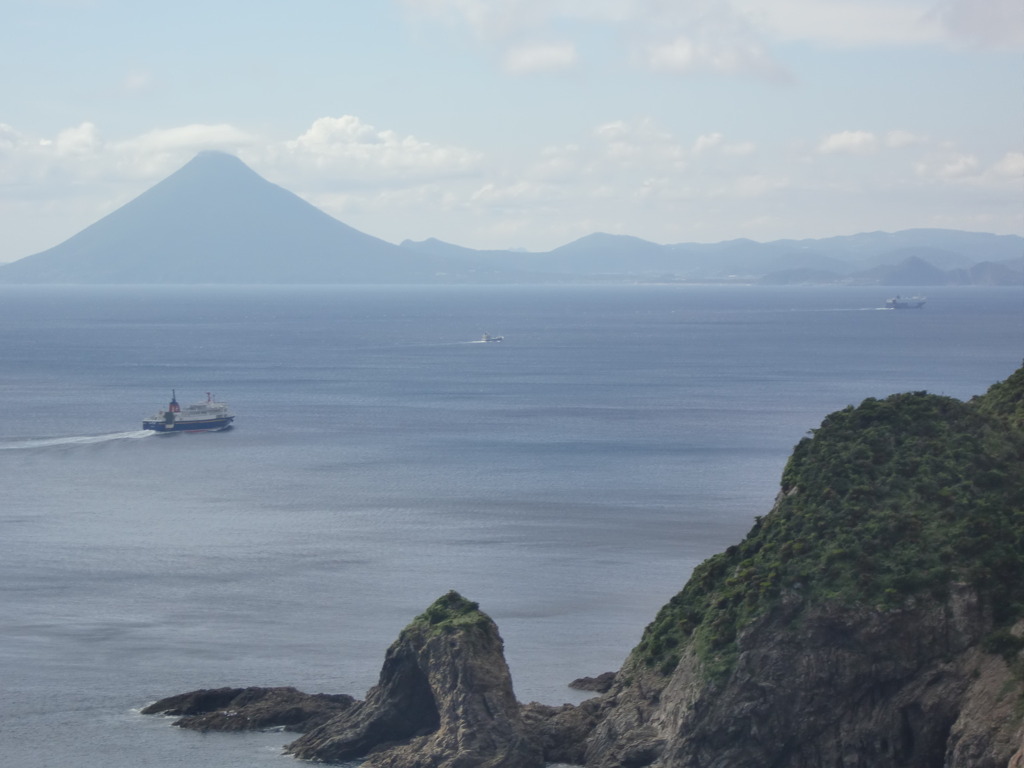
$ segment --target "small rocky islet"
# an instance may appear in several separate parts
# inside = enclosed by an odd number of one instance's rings
[[[175,725],[201,731],[285,729],[298,735],[284,750],[297,758],[330,763],[359,760],[369,768],[540,768],[551,761],[597,768],[731,768],[742,766],[877,768],[1024,768],[1024,372],[1023,368],[968,402],[919,392],[874,399],[832,414],[796,447],[783,473],[780,495],[743,541],[704,562],[650,624],[620,670],[571,683],[597,695],[577,705],[521,704],[515,697],[498,627],[476,604],[453,591],[439,598],[405,628],[387,651],[378,682],[361,701],[344,694],[305,694],[293,688],[222,688],[175,695],[150,705],[142,712],[176,716]]]

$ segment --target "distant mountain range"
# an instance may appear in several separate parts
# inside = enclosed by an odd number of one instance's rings
[[[236,157],[221,152],[202,152],[186,165],[127,204],[54,247],[0,267],[0,283],[137,284],[467,283],[636,282],[736,282],[771,284],[857,284],[887,286],[974,285],[1024,285],[1024,237],[934,229],[914,229],[891,233],[879,232],[812,240],[782,240],[764,243],[741,239],[712,244],[657,244],[634,237],[596,233],[544,253],[470,249],[432,239],[395,245],[361,232],[337,220],[288,191],[263,179]]]

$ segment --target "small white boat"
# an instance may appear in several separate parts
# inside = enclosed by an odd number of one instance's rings
[[[926,301],[926,297],[902,297],[898,295],[886,300],[886,307],[893,309],[919,309],[923,307]]]
[[[488,333],[484,333],[479,341],[484,343],[495,342],[499,342],[503,341],[503,336],[492,336]]]

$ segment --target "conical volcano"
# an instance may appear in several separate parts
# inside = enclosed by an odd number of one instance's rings
[[[431,282],[450,265],[442,259],[412,252],[358,231],[337,220],[288,191],[262,178],[236,157],[220,152],[201,152],[186,165],[133,200],[57,246],[0,267],[0,282],[43,283],[201,284],[350,283]]]

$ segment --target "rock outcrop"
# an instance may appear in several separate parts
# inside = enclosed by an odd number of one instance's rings
[[[784,473],[781,493],[771,513],[758,521],[745,541],[699,566],[682,592],[660,611],[602,701],[605,712],[586,741],[585,763],[593,767],[706,768],[736,766],[887,768],[1000,768],[1020,758],[1024,681],[1024,375],[1024,368],[969,404],[920,392],[871,401],[829,416],[815,434],[798,445]]]
[[[1001,656],[984,652],[979,646],[992,624],[974,593],[965,589],[945,603],[926,601],[893,612],[869,609],[841,611],[796,603],[785,606],[755,622],[739,639],[740,653],[732,673],[717,682],[696,653],[686,653],[669,677],[635,665],[622,671],[627,682],[609,696],[607,714],[587,738],[584,763],[595,768],[629,765],[683,768],[772,765],[781,768],[840,766],[852,768],[992,768],[1004,766],[1019,740],[1020,708],[1024,688]]]
[[[569,687],[577,690],[592,691],[600,693],[604,693],[610,690],[616,679],[616,673],[612,672],[606,672],[594,677],[584,677],[575,679],[569,683]]]
[[[548,761],[598,768],[817,768],[1024,768],[1024,368],[969,403],[919,392],[866,402],[829,416],[792,454],[774,507],[739,544],[699,565],[682,591],[661,609],[619,672],[575,681],[577,687],[608,690],[578,706],[516,703],[497,627],[477,606],[452,591],[411,622],[388,651],[378,682],[359,703],[345,697],[307,696],[291,689],[218,689],[164,699],[145,711],[181,715],[177,724],[202,730],[282,726],[306,732],[286,749],[296,757],[326,762],[362,759],[368,768],[539,768]]]
[[[489,766],[505,768],[542,768],[542,750],[528,735],[515,697],[497,626],[474,604],[452,591],[434,603],[402,632],[396,642],[388,649],[378,684],[368,692],[366,699],[295,741],[286,750],[297,757],[330,762],[366,757],[364,765],[385,768],[465,768]]]
[[[281,728],[289,731],[304,732],[329,720],[336,715],[350,708],[356,701],[353,697],[343,694],[305,694],[291,687],[264,688],[260,687],[236,688],[225,687],[217,689],[203,689],[162,699],[142,709],[142,714],[161,714],[179,717],[173,725],[199,731],[243,731]]]

